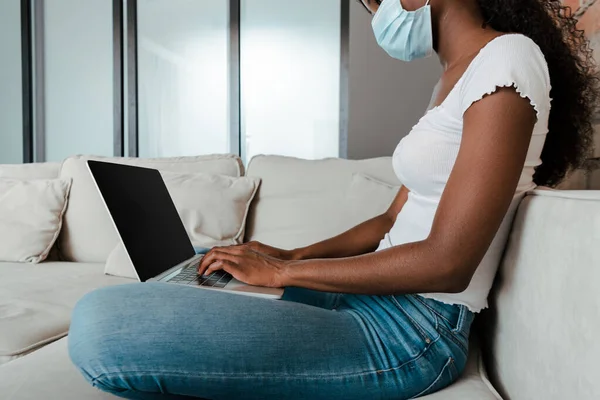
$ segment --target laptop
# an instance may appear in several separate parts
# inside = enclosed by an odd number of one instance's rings
[[[240,282],[224,271],[218,271],[208,276],[199,276],[197,270],[203,255],[196,253],[161,175],[158,170],[89,160],[87,164],[94,181],[135,270],[140,282],[161,282],[193,286],[202,289],[223,291],[243,295],[273,299],[280,299],[283,294],[283,289],[253,286]]]

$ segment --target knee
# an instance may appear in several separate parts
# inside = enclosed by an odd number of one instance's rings
[[[73,363],[90,383],[104,390],[99,378],[115,371],[116,366],[115,340],[119,340],[113,335],[121,330],[120,326],[123,322],[121,313],[125,294],[131,289],[133,285],[125,285],[99,289],[84,296],[76,305],[73,312],[68,337],[68,345],[69,355]]]

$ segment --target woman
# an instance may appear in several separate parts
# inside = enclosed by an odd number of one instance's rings
[[[161,284],[128,285],[103,289],[87,295],[75,308],[69,339],[71,358],[89,381],[102,390],[130,399],[384,399],[408,399],[438,391],[456,380],[465,367],[470,326],[475,314],[487,306],[486,301],[516,205],[525,192],[537,185],[555,185],[587,156],[592,132],[590,120],[596,93],[589,47],[568,11],[556,0],[363,0],[363,4],[373,15],[373,29],[379,45],[393,57],[407,61],[437,53],[444,68],[431,108],[396,149],[392,164],[403,186],[387,212],[334,238],[298,250],[280,250],[258,243],[211,250],[200,265],[200,274],[222,269],[248,284],[287,288],[280,302]]]

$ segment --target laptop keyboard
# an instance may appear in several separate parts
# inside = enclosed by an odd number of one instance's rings
[[[196,285],[208,287],[223,288],[234,278],[227,272],[220,270],[213,273],[207,276],[198,275],[198,268],[200,261],[198,261],[191,265],[190,265],[184,269],[177,275],[168,281],[170,283],[174,283],[188,285]]]

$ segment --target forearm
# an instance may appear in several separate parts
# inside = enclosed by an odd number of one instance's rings
[[[390,218],[388,214],[384,214],[367,221],[335,237],[309,246],[293,250],[293,259],[300,260],[351,257],[375,251],[383,237],[393,226],[394,220]]]
[[[360,256],[337,259],[321,259],[290,262],[285,268],[283,281],[285,286],[292,286],[327,292],[379,295],[387,295],[429,292],[461,292],[466,286],[466,274],[458,271],[453,262],[442,256],[426,241],[422,241],[398,246],[378,252]]]

